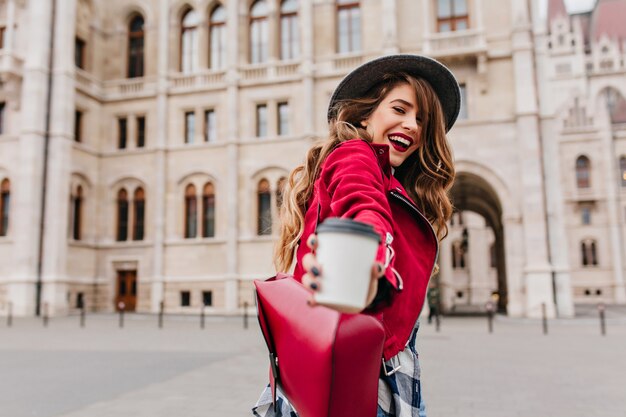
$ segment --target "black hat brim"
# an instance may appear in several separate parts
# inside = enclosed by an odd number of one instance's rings
[[[447,67],[434,59],[419,55],[401,54],[381,57],[370,61],[358,67],[351,72],[339,83],[332,96],[328,108],[327,117],[329,122],[336,117],[336,107],[337,103],[344,100],[362,97],[374,86],[383,81],[385,75],[397,73],[405,73],[414,77],[426,80],[432,87],[440,101],[446,122],[446,132],[454,125],[459,113],[461,100],[459,86],[454,76]]]

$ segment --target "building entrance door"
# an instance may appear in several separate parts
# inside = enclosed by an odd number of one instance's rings
[[[123,302],[124,307],[124,311],[135,311],[137,296],[137,275],[136,270],[128,270],[124,271],[117,271],[117,277],[116,294],[115,305],[116,311],[121,311]]]

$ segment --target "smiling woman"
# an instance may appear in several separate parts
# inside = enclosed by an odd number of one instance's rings
[[[398,167],[416,150],[419,144],[419,139],[421,119],[418,109],[415,88],[408,83],[394,87],[372,114],[365,120],[361,124],[371,136],[374,144],[390,145],[390,162],[393,167]]]
[[[378,392],[359,392],[359,398],[373,399],[378,394],[378,416],[425,416],[425,406],[421,394],[415,339],[418,327],[417,318],[424,302],[427,286],[434,269],[439,240],[447,234],[446,222],[453,211],[447,195],[455,173],[446,133],[458,116],[460,101],[459,85],[447,68],[430,58],[412,55],[394,55],[368,62],[347,75],[334,92],[328,111],[329,131],[328,139],[309,150],[305,164],[292,172],[286,184],[281,212],[280,235],[276,250],[275,264],[278,271],[287,271],[295,260],[294,278],[315,294],[325,287],[324,268],[316,258],[317,241],[316,234],[317,225],[327,218],[336,217],[351,219],[371,226],[381,239],[371,271],[366,307],[361,313],[380,317],[385,330],[383,357]],[[256,416],[299,415],[292,404],[302,404],[307,394],[297,392],[294,387],[286,387],[292,399],[279,392],[278,411],[272,407],[272,390],[266,390],[253,411]],[[326,306],[342,312],[349,311],[337,306]],[[332,398],[341,405],[342,398]],[[356,387],[361,381],[355,382],[349,386]],[[364,347],[355,342],[355,349]]]

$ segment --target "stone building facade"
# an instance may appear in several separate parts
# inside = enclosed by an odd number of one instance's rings
[[[574,302],[624,302],[624,268],[626,133],[616,116],[626,93],[623,34],[614,27],[602,36],[595,17],[606,5],[625,1],[600,1],[591,13],[569,16],[560,1],[550,1],[548,23],[541,19],[535,0],[488,1],[484,0],[61,0],[50,1],[4,0],[0,2],[0,314],[65,314],[83,305],[95,311],[131,310],[181,312],[235,313],[253,301],[252,280],[273,275],[271,258],[282,180],[301,162],[308,147],[326,132],[326,105],[336,84],[349,70],[369,59],[389,53],[424,53],[445,62],[457,76],[463,91],[462,117],[450,133],[459,175],[452,192],[458,219],[440,249],[442,304],[445,309],[483,305],[495,291],[500,310],[514,316],[539,316],[543,304],[550,315],[572,316]]]

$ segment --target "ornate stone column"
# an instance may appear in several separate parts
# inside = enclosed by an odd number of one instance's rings
[[[598,118],[601,122],[600,132],[602,143],[602,155],[604,172],[602,176],[605,182],[607,210],[607,234],[609,238],[609,244],[612,262],[614,295],[613,300],[617,303],[622,304],[626,303],[626,295],[624,277],[624,265],[622,257],[623,252],[623,245],[620,234],[619,210],[620,205],[618,196],[619,192],[620,177],[615,173],[619,172],[617,165],[618,154],[616,151],[611,122],[606,106],[600,105],[596,112]],[[599,260],[603,263],[602,259]]]
[[[552,100],[548,95],[547,75],[545,71],[548,67],[545,45],[545,24],[540,15],[537,2],[532,1],[531,6],[531,11],[535,58],[537,62],[536,71],[539,100],[539,105],[541,136],[547,140],[543,140],[543,164],[545,168],[545,194],[547,213],[547,223],[549,239],[549,248],[553,267],[553,271],[556,306],[556,311],[559,317],[573,317],[574,309],[571,282],[571,271],[565,222],[564,195],[561,180],[560,160],[557,137],[560,129],[552,115],[553,110],[549,105]]]
[[[227,77],[227,121],[228,129],[227,133],[228,175],[226,179],[226,195],[228,208],[227,212],[229,216],[227,220],[227,273],[225,277],[225,308],[227,312],[235,312],[239,306],[238,246],[239,230],[238,224],[239,208],[238,200],[239,190],[239,120],[239,77],[238,68],[239,48],[238,44],[240,8],[245,8],[245,3],[238,0],[227,2],[227,20],[228,46],[226,79]]]
[[[70,187],[70,175],[75,99],[74,72],[75,74],[74,47],[76,16],[76,0],[56,1],[54,45],[53,46],[54,61],[53,66],[50,135],[48,165],[43,253],[44,257],[42,274],[43,284],[42,303],[49,303],[49,314],[66,314],[69,307],[67,300],[67,261],[68,241],[67,237]]]
[[[157,77],[157,130],[155,138],[156,143],[155,164],[155,177],[154,214],[154,242],[153,273],[151,285],[151,297],[150,308],[152,312],[159,312],[160,302],[164,300],[165,284],[163,261],[165,249],[164,245],[166,224],[165,225],[166,213],[167,193],[166,156],[168,121],[168,99],[167,90],[168,86],[169,50],[169,0],[159,0],[159,25],[158,40],[159,38]]]
[[[525,258],[523,273],[526,285],[525,315],[531,317],[540,317],[542,313],[542,304],[546,305],[549,316],[555,316],[553,293],[552,270],[549,259],[544,189],[542,156],[537,95],[531,26],[528,14],[527,0],[512,0],[513,31],[512,36],[513,66],[515,85],[515,113],[518,143],[519,165],[521,180],[521,191],[524,196],[522,203],[522,232]]]
[[[545,171],[545,196],[547,204],[547,214],[549,233],[549,246],[554,272],[554,284],[557,313],[559,317],[573,317],[574,309],[571,282],[571,271],[565,222],[564,204],[560,170],[560,159],[558,153],[558,143],[555,139],[557,134],[554,130],[554,122],[551,126],[544,123],[542,129],[543,136],[551,139],[543,141],[543,156]]]
[[[29,37],[29,51],[25,56],[21,97],[21,126],[18,151],[19,167],[12,196],[14,205],[21,210],[13,210],[12,226],[15,239],[15,265],[11,281],[8,285],[8,298],[14,302],[14,315],[31,315],[35,313],[38,246],[41,199],[46,101],[49,45],[52,6],[52,2],[45,2],[39,5],[29,4],[27,10],[29,27],[24,28]]]

